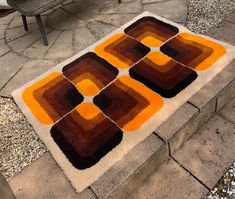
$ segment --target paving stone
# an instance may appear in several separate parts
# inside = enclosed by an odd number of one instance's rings
[[[73,0],[67,0],[61,3],[64,5],[66,5],[73,2]]]
[[[134,13],[141,13],[142,11],[142,5],[140,1],[141,0],[123,1],[121,2],[123,3],[118,3],[118,1],[116,0],[112,0],[114,1],[103,1],[99,6],[99,13],[102,14],[113,14],[117,13],[121,14]]]
[[[186,22],[187,10],[187,4],[185,0],[173,0],[169,1],[166,1],[160,2],[156,4],[146,4],[143,6],[143,10],[151,12],[155,14],[171,20],[175,22],[185,23]]]
[[[41,16],[47,16],[53,13],[55,11],[52,9],[51,9],[47,10],[47,11],[42,13]]]
[[[167,146],[156,136],[152,134],[142,142],[139,144],[130,152],[125,156],[117,163],[112,167],[103,175],[95,182],[91,186],[92,189],[99,198],[107,198],[111,194],[115,193],[124,192],[129,187],[133,187],[137,186],[138,182],[136,179],[140,180],[148,175],[166,158],[168,154],[167,150]]]
[[[230,83],[229,84],[229,85],[224,88],[217,98],[217,107],[216,105],[217,110],[215,111],[219,111],[222,108],[227,104],[228,104],[230,100],[234,97],[235,97],[235,79]]]
[[[33,163],[17,176],[10,180],[10,185],[17,199],[26,199],[31,198],[29,199],[49,198],[47,199],[57,198],[76,199],[74,198],[85,199],[95,199],[95,198],[91,191],[87,189],[79,194],[77,194],[70,184],[61,170],[54,160],[53,160],[51,156],[48,152]]]
[[[47,24],[51,27],[56,30],[73,30],[77,28],[78,28],[79,25],[83,24],[83,22],[77,18],[66,11],[62,9],[58,9],[49,16],[47,20]]]
[[[8,26],[6,25],[0,25],[0,39],[4,39],[5,35],[4,37],[6,27]]]
[[[231,123],[216,115],[215,114],[207,123],[182,146],[173,156],[176,159],[187,169],[206,185],[209,189],[213,188],[222,175],[226,170],[234,161],[235,145],[235,125]]]
[[[8,24],[9,24],[9,23],[12,19],[14,16],[18,15],[18,12],[12,12],[14,13],[10,13],[10,14],[6,16],[1,18],[0,21],[0,25],[5,24],[5,25]]]
[[[10,23],[8,27],[9,28],[19,27],[19,26],[23,28],[23,26],[22,17],[20,15],[16,15]],[[34,23],[36,23],[36,21],[35,17],[27,17],[27,23],[28,25]],[[42,15],[42,20],[45,21],[45,17],[43,16]]]
[[[117,27],[113,25],[105,23],[98,21],[95,21],[88,23],[86,26],[91,32],[97,40],[101,39],[102,38],[111,32],[117,29]]]
[[[50,45],[46,46],[44,45],[41,39],[37,41],[37,42],[33,44],[22,52],[20,53],[23,55],[27,57],[38,59],[43,59],[46,53],[53,45],[55,40],[56,40],[60,33],[60,31],[53,30],[47,34],[47,37],[49,44]]]
[[[16,52],[19,53],[23,51],[27,48],[31,46],[31,45],[39,40],[41,41],[41,45],[44,45],[42,41],[40,32],[38,28],[35,28],[34,30],[28,33],[24,34],[25,35],[9,42],[8,41],[8,45]],[[45,30],[46,34],[47,33],[51,30],[46,27]]]
[[[73,31],[65,31],[61,33],[57,39],[54,44],[49,50],[45,57],[45,59],[60,59],[67,58],[71,57],[74,53],[73,46]]]
[[[230,44],[235,45],[235,39],[234,35],[235,29],[235,25],[234,23],[226,22],[222,22],[217,28],[213,29],[212,30],[208,32],[208,35],[218,40],[230,43]]]
[[[7,181],[4,176],[0,173],[0,197],[4,199],[15,199],[15,197]]]
[[[1,39],[0,42],[0,47],[1,45],[0,50],[0,56],[4,55],[5,54],[10,51],[9,47],[6,45],[8,44],[6,44],[4,39]]]
[[[28,59],[24,58],[25,57],[18,56],[14,53],[10,52],[0,58],[1,59],[0,64],[0,72],[1,76],[0,81],[0,91],[4,85],[12,78],[21,67],[27,63]]]
[[[29,28],[31,29],[29,31],[25,31],[23,27],[24,26],[20,26],[12,29],[7,29],[6,32],[6,41],[9,42],[16,39],[21,37],[25,35],[31,34],[31,32],[36,30],[38,28],[36,24],[31,24]]]
[[[195,115],[175,134],[173,138],[169,140],[169,142],[171,154],[175,154],[173,153],[178,150],[187,139],[191,136],[205,123],[209,120],[209,119],[215,112],[216,98],[209,103],[201,110]]]
[[[136,1],[137,0],[122,0],[122,3],[128,3]]]
[[[168,0],[142,0],[143,5],[144,4],[155,3],[166,1]]]
[[[35,60],[30,62],[29,62],[25,65],[23,67],[11,81],[0,91],[1,96],[11,96],[11,93],[16,89],[35,78],[44,72],[45,72],[51,68],[52,67],[56,66],[56,62],[55,61],[47,60]]]
[[[191,176],[181,167],[173,160],[169,158],[169,160],[162,164],[156,171],[143,181],[142,181],[137,189],[133,191],[131,190],[127,193],[121,193],[111,198],[120,199],[124,198],[133,199],[145,199],[149,198],[160,199],[189,199],[202,198],[206,194],[208,190],[204,187],[195,179]],[[126,197],[122,197],[124,196],[129,195]]]
[[[62,8],[69,12],[81,19],[86,21],[90,21],[90,20],[94,19],[94,18],[98,13],[97,5],[95,4],[91,1],[81,1],[77,2],[74,2],[76,3],[68,4]]]
[[[189,128],[192,124],[192,119],[193,121],[198,113],[198,109],[188,103],[185,103],[166,121],[155,130],[155,131],[159,136],[165,140],[170,143],[170,148],[172,153],[183,144],[185,140],[192,135],[192,133],[197,129],[193,128]]]
[[[233,98],[228,105],[223,108],[220,112],[224,118],[225,118],[230,121],[234,124],[235,124],[235,98]]]
[[[231,14],[226,18],[225,17],[225,21],[228,21],[232,23],[235,23],[235,12],[234,12]]]
[[[117,26],[119,27],[130,21],[139,14],[120,14],[122,15],[118,14],[109,14],[108,16],[106,15],[98,15],[96,18],[97,21],[99,21]]]
[[[234,60],[224,69],[215,77],[194,95],[188,100],[189,102],[193,104],[201,110],[203,109],[203,107],[212,102],[213,104],[213,100],[222,92],[225,87],[229,85],[234,78],[235,76],[235,60]]]
[[[142,6],[140,1],[137,1],[129,3],[125,3],[117,4],[114,8],[113,13],[118,13],[120,14],[125,13],[123,14],[128,13],[137,13],[137,14],[142,12]]]
[[[96,40],[95,38],[91,33],[86,27],[82,27],[76,30],[75,31],[75,52],[79,52],[95,42]]]

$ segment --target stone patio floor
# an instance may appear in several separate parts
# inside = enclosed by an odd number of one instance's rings
[[[189,15],[190,10],[189,5],[193,0],[188,1],[182,0],[125,0],[120,4],[113,0],[88,1],[76,0],[70,0],[55,8],[43,14],[43,20],[46,26],[49,43],[49,47],[45,47],[42,42],[34,18],[29,18],[29,31],[25,32],[22,26],[21,18],[17,12],[0,19],[0,97],[10,97],[11,92],[28,81],[36,77],[53,66],[78,52],[127,22],[140,13],[144,11],[149,11],[179,23],[190,26],[188,18],[194,16],[194,14]],[[220,170],[231,165],[234,160],[235,149],[233,145],[235,132],[234,111],[235,99],[231,103],[210,119],[210,121],[204,126],[164,163],[158,168],[154,174],[143,182],[142,186],[128,193],[131,198],[199,198],[205,195],[209,190],[213,188],[214,181],[210,179],[219,179],[224,171]],[[49,153],[47,151],[42,157],[35,161],[21,173],[10,180],[10,184],[18,198],[77,198],[77,195],[64,175]],[[218,27],[213,29],[207,34],[215,38],[229,43],[235,46],[235,12],[223,21]],[[96,198],[92,191],[88,190],[79,195],[79,198]],[[121,195],[114,195],[115,198],[121,198]],[[208,25],[205,31],[211,26]],[[195,31],[198,29],[191,27]],[[197,12],[203,12],[201,9]],[[200,104],[200,100],[196,101]]]

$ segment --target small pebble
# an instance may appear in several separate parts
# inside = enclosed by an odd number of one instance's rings
[[[8,180],[15,175],[21,171],[32,162],[43,155],[47,150],[45,146],[40,139],[19,109],[12,99],[0,97],[0,170],[3,174]]]

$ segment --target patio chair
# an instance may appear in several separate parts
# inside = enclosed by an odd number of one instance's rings
[[[41,18],[40,14],[62,3],[65,0],[7,0],[7,2],[10,6],[22,14],[22,19],[25,31],[28,31],[28,28],[26,16],[35,16],[40,30],[43,41],[46,46],[48,45],[48,42],[46,34]],[[121,0],[118,0],[119,3],[121,3]]]

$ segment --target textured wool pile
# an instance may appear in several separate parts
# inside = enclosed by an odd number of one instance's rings
[[[235,48],[229,45],[201,35],[195,35],[182,26],[147,12],[145,12],[128,23],[78,54],[55,67],[13,92],[13,96],[16,102],[48,148],[51,153],[78,192],[83,190],[90,185],[117,162],[135,146],[151,134],[155,129],[172,115],[179,107],[230,63],[235,56]]]

